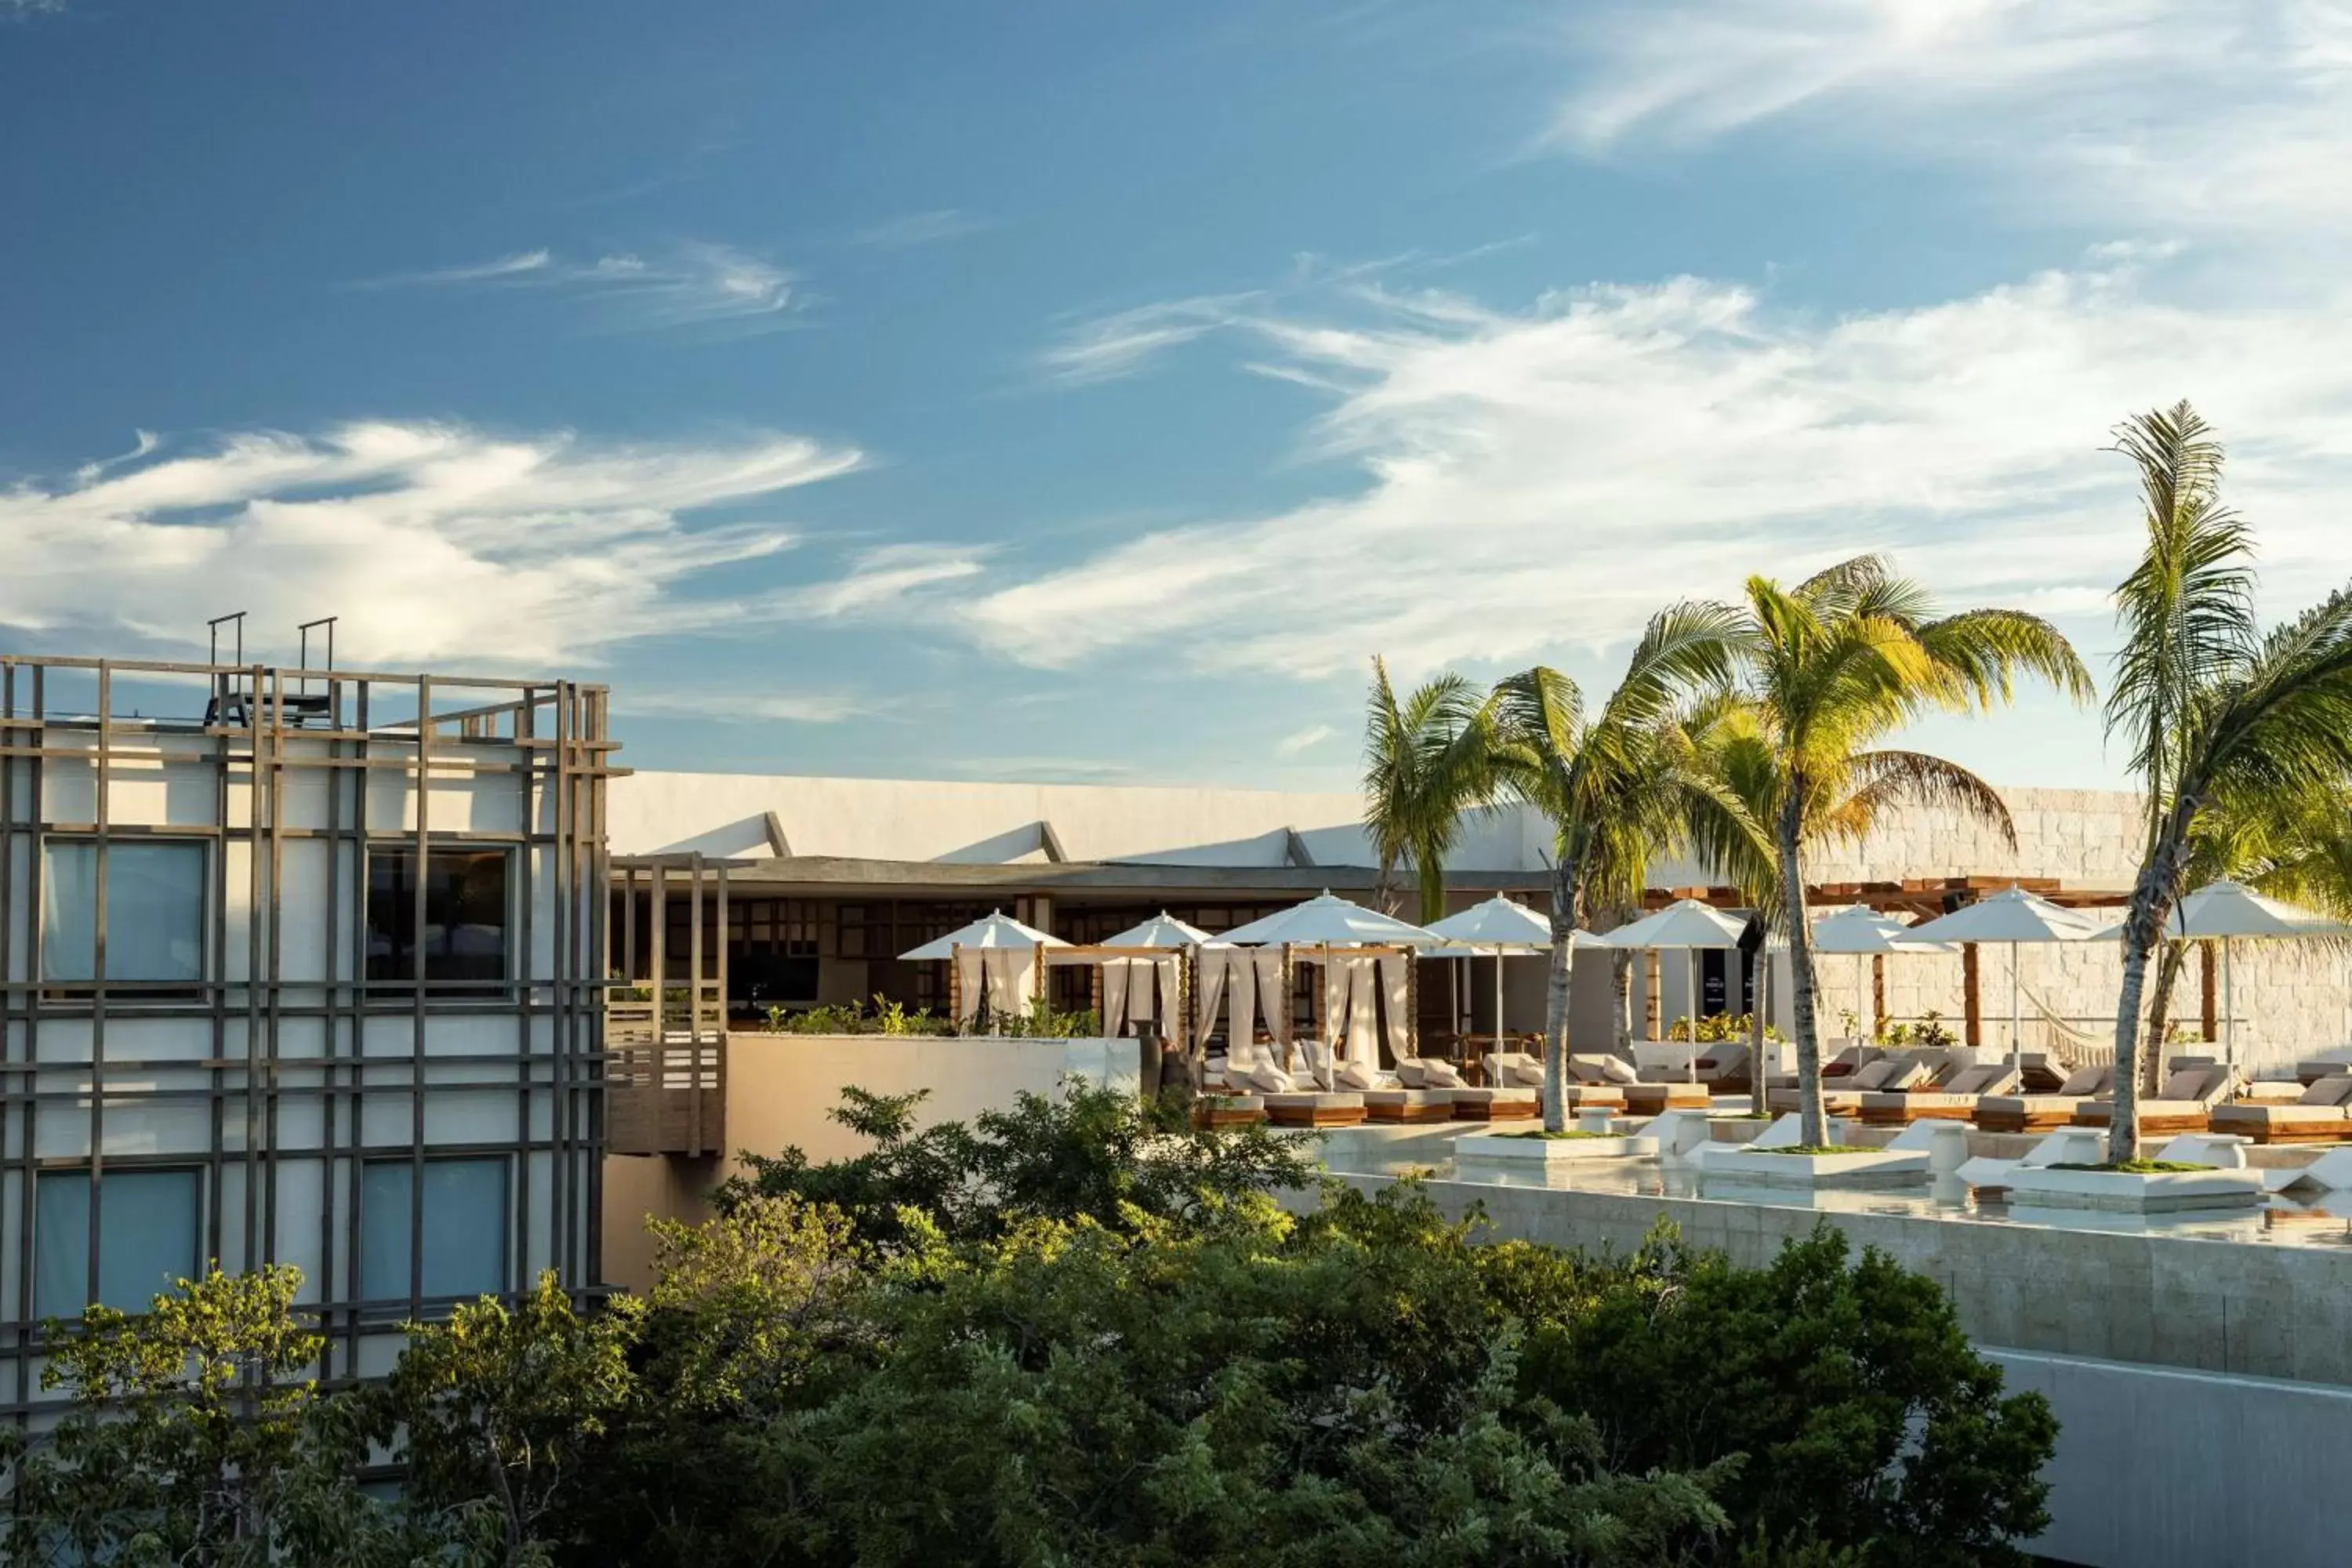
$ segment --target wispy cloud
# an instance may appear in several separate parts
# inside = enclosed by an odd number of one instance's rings
[[[2352,123],[2341,108],[2352,90],[2352,9],[2338,0],[2074,0],[2063,5],[2010,0],[1602,0],[1577,10],[1563,34],[1570,84],[1550,130],[1559,142],[1588,153],[1616,155],[1650,147],[1698,144],[1773,121],[1832,144],[2003,175],[2036,214],[2061,204],[2073,215],[2242,233],[2289,223],[2296,233],[2352,227],[2352,185],[2340,173],[2352,151]]]
[[[959,209],[949,208],[904,213],[855,231],[849,237],[854,244],[887,248],[910,248],[970,236],[994,226],[989,220]]]
[[[647,689],[626,686],[614,692],[614,710],[622,716],[657,719],[680,717],[727,724],[745,724],[783,722],[823,725],[875,715],[885,704],[843,692],[811,692]]]
[[[2232,495],[2264,528],[2266,587],[2290,606],[2343,581],[2343,553],[2328,530],[2352,456],[2352,291],[2227,307],[2182,297],[2165,272],[2107,259],[1940,303],[1829,319],[1785,310],[1744,287],[1694,278],[1568,291],[1513,311],[1457,296],[1350,294],[1318,307],[1235,317],[1233,326],[1263,347],[1253,367],[1332,390],[1333,405],[1307,437],[1317,453],[1355,462],[1361,486],[1281,512],[1150,529],[1080,562],[994,586],[962,611],[983,644],[1038,667],[1070,668],[1142,643],[1182,648],[1194,668],[1311,677],[1350,671],[1376,647],[1408,667],[1546,657],[1622,639],[1666,596],[1728,594],[1751,569],[1792,575],[1846,552],[1889,547],[1952,593],[2040,607],[2100,636],[2107,592],[2129,555],[2134,515],[2123,466],[2102,449],[2109,426],[2131,411],[2189,395],[2239,444]]]
[[[1287,736],[1278,742],[1275,748],[1276,754],[1287,758],[1296,757],[1318,746],[1336,734],[1335,729],[1328,724],[1317,724]]]
[[[846,574],[835,581],[814,584],[794,594],[795,606],[802,614],[827,619],[853,618],[897,608],[918,591],[971,577],[982,573],[984,549],[906,542],[872,549],[855,556]]]
[[[792,548],[793,535],[772,523],[702,521],[705,509],[742,506],[856,469],[860,453],[782,434],[727,443],[614,444],[567,435],[503,436],[460,425],[375,422],[347,425],[313,436],[250,431],[172,455],[150,436],[128,457],[81,467],[68,481],[0,489],[0,536],[9,539],[10,569],[0,576],[0,625],[48,638],[79,637],[182,649],[201,642],[204,616],[224,606],[250,609],[255,626],[288,626],[320,614],[340,614],[339,653],[374,662],[476,661],[508,667],[594,659],[618,642],[736,624],[761,607],[719,585],[719,574]]]
[[[482,261],[383,276],[363,281],[366,288],[487,287],[557,290],[589,303],[606,325],[630,330],[716,324],[751,331],[786,325],[800,301],[794,275],[772,262],[730,246],[692,241],[650,257],[633,253],[610,253],[584,260],[567,259],[542,248]]]
[[[1151,304],[1087,320],[1069,328],[1038,356],[1041,366],[1051,380],[1071,385],[1105,382],[1137,374],[1166,351],[1195,341],[1235,321],[1237,310],[1254,297],[1245,295],[1203,296]]]

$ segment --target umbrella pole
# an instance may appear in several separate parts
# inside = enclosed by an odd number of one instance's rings
[[[2225,1067],[2235,1068],[2233,983],[2231,940],[2225,935],[2221,942],[2222,963],[2224,1018],[2223,1022]]]
[[[2019,943],[2012,942],[2010,945],[2010,965],[2011,976],[2011,1011],[2010,1038],[2011,1068],[2021,1070],[2021,1052],[2020,1041],[2020,1008]]]
[[[1696,1038],[1700,1008],[1699,957],[1697,949],[1694,948],[1687,952],[1687,967],[1689,986],[1688,1009],[1690,1039],[1686,1043],[1686,1074],[1688,1082],[1696,1084]]]
[[[1493,1027],[1497,1052],[1503,1049],[1504,1028],[1503,1020],[1504,994],[1503,984],[1503,952],[1499,946],[1496,952],[1496,964],[1494,986],[1495,1011]]]

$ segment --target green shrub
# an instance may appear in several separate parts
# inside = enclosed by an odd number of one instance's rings
[[[1694,1471],[1742,1457],[1718,1497],[1742,1533],[1860,1552],[1868,1564],[2020,1563],[2014,1541],[2033,1537],[2047,1524],[2041,1469],[2051,1455],[2057,1427],[2045,1401],[2033,1393],[2003,1397],[2000,1370],[1972,1352],[1940,1289],[1873,1249],[1852,1260],[1844,1235],[1824,1223],[1806,1240],[1788,1244],[1769,1268],[1747,1270],[1661,1237],[1589,1311],[1534,1330],[1522,1365],[1522,1389],[1594,1420],[1615,1467]]]

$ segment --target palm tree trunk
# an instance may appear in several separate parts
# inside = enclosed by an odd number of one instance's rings
[[[1810,1146],[1829,1143],[1822,1087],[1817,1011],[1817,990],[1801,862],[1801,814],[1804,793],[1804,780],[1791,769],[1785,799],[1776,823],[1776,839],[1788,928],[1791,977],[1792,1021],[1795,1036],[1801,1141]]]
[[[2160,1084],[2164,1061],[2168,1050],[2171,1004],[2187,950],[2186,942],[2166,942],[2158,971],[2153,1000],[2149,1003],[2147,1058],[2141,1068],[2142,1090],[2152,1097]]]
[[[1612,953],[1612,1050],[1622,1058],[1630,1061],[1632,1038],[1632,981],[1635,956],[1630,952],[1620,951]]]
[[[1563,853],[1555,868],[1550,922],[1552,943],[1548,977],[1543,1123],[1546,1132],[1564,1131],[1565,1058],[1569,1047],[1569,1023],[1572,996],[1573,933],[1578,927],[1580,858]]]
[[[1419,878],[1420,922],[1424,925],[1444,918],[1446,899],[1444,865],[1441,858],[1434,854],[1425,852],[1417,857]],[[1500,1032],[1500,1018],[1496,1022],[1496,1033]]]
[[[2139,1045],[2141,1013],[2148,962],[2176,896],[2186,857],[2187,829],[2196,811],[2196,799],[2184,789],[2161,832],[2157,836],[2134,887],[2125,922],[2125,964],[2116,1021],[2114,1096],[2108,1148],[2109,1161],[2119,1162],[2138,1158]],[[2160,1046],[2152,1053],[2161,1058]]]

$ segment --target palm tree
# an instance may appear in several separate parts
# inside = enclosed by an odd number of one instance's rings
[[[1365,729],[1365,825],[1379,858],[1381,897],[1392,901],[1394,871],[1407,860],[1418,870],[1421,921],[1425,923],[1444,915],[1444,860],[1458,841],[1463,813],[1491,802],[1496,793],[1495,739],[1489,703],[1469,681],[1448,672],[1422,684],[1400,703],[1381,658],[1375,656]]]
[[[1747,809],[1745,821],[1701,808],[1693,822],[1692,847],[1699,859],[1753,902],[1767,931],[1784,931],[1794,906],[1786,894],[1776,834],[1756,835],[1748,823],[1779,824],[1789,797],[1785,757],[1769,710],[1746,695],[1731,691],[1697,705],[1684,721],[1700,765]],[[1808,846],[1853,847],[1866,838],[1890,809],[1922,799],[1948,806],[1979,819],[2014,847],[2015,829],[2005,803],[1990,784],[1956,764],[1927,757],[1919,760],[1934,775],[1927,787],[1890,782],[1890,769],[1874,763],[1817,783],[1803,803],[1801,841]],[[1760,1014],[1754,1033],[1760,1043]]]
[[[2185,715],[2200,691],[2242,658],[2255,638],[2250,531],[2218,498],[2224,448],[2185,400],[2169,410],[2153,410],[2116,426],[2115,449],[2131,459],[2139,474],[2147,542],[2141,560],[2115,594],[2122,643],[2106,706],[2106,734],[2128,740],[2131,768],[2142,780],[2145,806],[2143,863],[2152,855],[2184,760]],[[2229,841],[2238,836],[2210,814],[2195,835],[2194,860],[2182,873],[2201,881],[2235,869]],[[2168,942],[2158,983],[2153,1026],[2159,1035],[2185,948]],[[2161,1068],[2161,1046],[2148,1052],[2147,1071]]]
[[[2168,915],[2198,868],[2199,848],[2240,829],[2248,814],[2264,810],[2320,820],[2300,849],[2282,842],[2274,887],[2321,877],[2338,848],[2342,800],[2352,773],[2352,591],[2343,590],[2263,637],[2254,630],[2248,531],[2217,500],[2222,449],[2186,403],[2132,418],[2118,429],[2118,447],[2140,468],[2148,539],[2142,559],[2116,595],[2124,637],[2108,715],[2109,731],[2128,733],[2148,799],[2147,843],[2126,915],[2124,966],[2116,1027],[2116,1100],[2108,1146],[2112,1161],[2137,1158],[2141,1007],[2148,962]]]
[[[1675,722],[1676,706],[1692,689],[1727,679],[1734,618],[1718,605],[1682,604],[1663,611],[1650,621],[1618,686],[1597,713],[1587,715],[1576,682],[1557,670],[1539,666],[1500,681],[1495,691],[1501,770],[1515,792],[1547,816],[1556,831],[1550,921],[1553,942],[1548,983],[1545,1117],[1548,1131],[1564,1127],[1564,1070],[1572,974],[1572,934],[1596,907],[1637,908],[1650,857],[1682,840],[1697,800],[1736,815],[1738,809],[1696,764],[1686,738]]]
[[[1879,747],[1885,738],[1931,711],[1987,710],[2010,699],[2018,673],[2037,675],[2082,701],[2091,695],[2090,679],[2070,644],[2047,622],[2021,612],[1988,608],[1938,617],[1924,587],[1895,574],[1883,558],[1864,555],[1826,570],[1790,589],[1760,575],[1748,579],[1737,645],[1747,689],[1781,778],[1781,796],[1771,826],[1790,963],[1803,1138],[1809,1143],[1824,1142],[1816,992],[1802,868],[1807,844],[1842,813],[1867,816],[1895,802],[1956,805],[1984,815],[1999,808],[1999,795],[1968,770],[1925,752]]]

